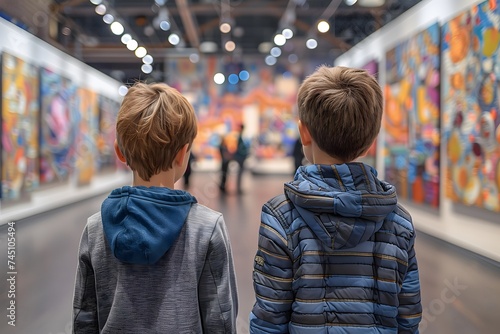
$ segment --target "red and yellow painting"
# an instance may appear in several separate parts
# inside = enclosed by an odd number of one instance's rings
[[[412,201],[437,207],[439,203],[440,161],[440,32],[439,25],[435,23],[428,28],[398,45],[386,53],[386,73],[384,126],[385,130],[384,161],[386,179],[396,186],[398,196]]]
[[[496,0],[484,2],[459,15],[443,25],[442,34],[443,71],[442,75],[443,93],[443,138],[446,151],[446,196],[456,202],[488,209],[494,211],[500,211],[500,103],[499,95],[500,89],[500,53],[499,49],[500,39],[500,10]]]
[[[39,131],[38,127],[39,121],[39,87],[38,68],[8,53],[2,53],[2,91],[1,144],[2,162],[1,197],[2,201],[14,201],[29,199],[29,192],[38,187],[39,183]]]

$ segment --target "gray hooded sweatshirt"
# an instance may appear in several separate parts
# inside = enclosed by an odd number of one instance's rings
[[[176,333],[236,333],[237,295],[235,276],[228,234],[221,214],[196,203],[196,199],[187,192],[157,187],[132,187],[126,186],[113,191],[103,203],[100,211],[89,218],[81,239],[73,305],[73,333]]]

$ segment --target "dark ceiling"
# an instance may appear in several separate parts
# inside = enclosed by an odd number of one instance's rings
[[[350,0],[91,0],[56,0],[49,5],[51,14],[57,21],[57,29],[52,29],[51,36],[60,47],[92,66],[123,81],[146,77],[140,70],[142,62],[121,42],[120,37],[112,33],[109,25],[103,21],[103,16],[96,13],[96,3],[102,2],[106,7],[106,13],[111,14],[140,45],[145,47],[154,60],[152,73],[161,81],[165,57],[186,56],[195,53],[201,56],[205,55],[203,42],[214,42],[217,46],[216,55],[239,58],[258,55],[264,58],[267,54],[259,52],[259,45],[264,42],[272,42],[275,34],[285,28],[291,28],[295,35],[283,47],[283,58],[292,53],[296,54],[301,62],[309,57],[319,57],[333,59],[420,1],[416,0],[386,0],[384,5],[377,7],[364,7],[357,3],[351,6],[345,4]],[[317,32],[316,25],[321,18],[330,23],[330,31],[323,33]],[[232,24],[231,33],[223,34],[219,29],[220,22],[228,19]],[[182,42],[175,48],[168,40],[170,33],[178,33]],[[306,48],[306,40],[314,36],[318,42],[317,48],[312,50]],[[224,42],[233,39],[237,48],[230,53],[224,49]],[[171,28],[167,31],[162,30],[158,24],[163,20],[169,21]]]

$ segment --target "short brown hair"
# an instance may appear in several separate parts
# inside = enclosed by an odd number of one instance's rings
[[[128,91],[122,103],[117,117],[116,132],[118,145],[128,164],[132,170],[137,172],[140,177],[147,181],[154,175],[172,168],[175,156],[185,144],[191,145],[197,133],[197,125],[195,113],[191,104],[178,91],[164,83],[147,84],[143,83],[136,83]]]
[[[383,98],[381,88],[373,76],[369,75],[366,70],[342,67],[333,67],[321,66],[311,75],[305,79],[298,91],[298,102],[299,118],[309,131],[313,139],[321,150],[331,156],[346,162],[353,161],[364,153],[374,141],[379,132],[383,110]]]

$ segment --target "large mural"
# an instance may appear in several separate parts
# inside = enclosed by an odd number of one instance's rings
[[[70,80],[48,69],[42,68],[40,72],[41,116],[40,121],[40,180],[42,184],[62,182],[68,180],[73,168],[76,155],[75,143],[78,131],[78,122],[79,114],[75,104],[77,88]]]
[[[8,53],[2,53],[2,104],[1,123],[2,127],[1,136],[2,171],[1,188],[1,199],[7,201],[14,201],[29,199],[29,192],[38,187],[39,183],[39,162],[38,158],[39,136],[38,124],[39,116],[39,87],[38,68]]]
[[[439,189],[440,175],[439,171],[440,131],[440,31],[439,26],[437,23],[388,51],[386,55],[386,64],[385,109],[384,125],[386,133],[384,158],[386,179],[396,186],[399,197],[408,199],[414,202],[427,204],[435,207],[439,205]]]
[[[500,211],[500,101],[499,97],[500,87],[500,53],[499,49],[500,35],[500,9],[497,1],[486,1],[459,15],[448,22],[442,27],[443,79],[443,138],[447,153],[446,170],[446,196],[454,201],[495,211]]]

